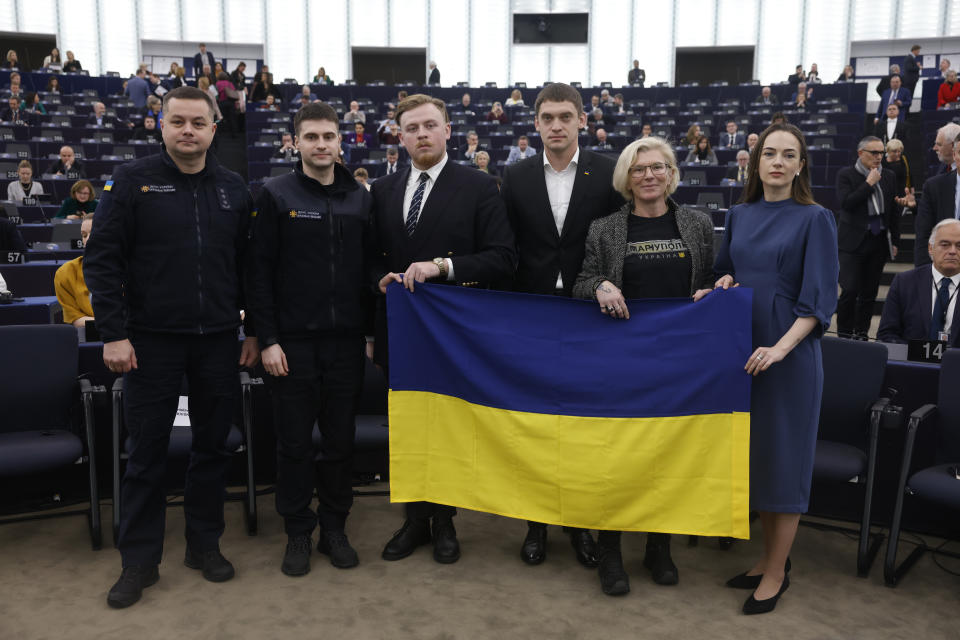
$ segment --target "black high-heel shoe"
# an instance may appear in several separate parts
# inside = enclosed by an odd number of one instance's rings
[[[743,589],[756,589],[759,585],[762,578],[763,574],[752,575],[748,575],[744,572],[726,581],[726,586],[730,588]],[[785,573],[789,573],[792,567],[789,556],[785,564]]]
[[[767,613],[774,610],[779,599],[787,589],[790,583],[788,575],[785,575],[781,586],[776,595],[770,598],[762,600],[758,600],[754,598],[753,594],[745,601],[742,610],[745,615],[751,615]]]

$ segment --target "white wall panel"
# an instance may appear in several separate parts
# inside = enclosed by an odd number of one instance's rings
[[[817,63],[820,76],[823,82],[833,82],[841,73],[849,58],[848,53],[849,48],[846,38],[848,15],[848,5],[831,0],[806,0],[804,56],[804,68],[809,71],[811,63]],[[831,15],[831,20],[824,20],[823,15]]]
[[[504,87],[508,81],[507,69],[511,47],[510,36],[510,0],[477,0],[471,3],[470,29],[471,35],[470,79],[473,84],[481,84],[488,81],[494,81]],[[435,56],[439,66],[443,58],[438,52]]]
[[[632,66],[632,53],[630,49],[630,38],[632,26],[626,18],[630,16],[632,0],[606,0],[594,3],[593,13],[589,19],[590,33],[589,42],[591,65],[589,77],[577,78],[570,77],[567,81],[575,79],[587,84],[596,85],[603,81],[612,81],[618,87],[626,82],[625,70]],[[557,74],[558,69],[555,63],[552,67],[557,80],[565,77]]]
[[[100,29],[97,20],[96,4],[94,0],[59,0],[60,22],[61,30],[58,37],[58,42],[62,60],[66,62],[66,51],[71,50],[84,67],[94,73],[102,70],[99,58],[98,45],[98,36]],[[136,54],[135,48],[133,52],[135,60]]]
[[[263,0],[224,0],[224,4],[226,31],[224,35],[224,41],[232,43],[263,43],[264,24],[263,19]],[[345,24],[344,20],[338,24]],[[329,4],[333,4],[332,0]]]
[[[19,24],[19,31],[31,33],[57,34],[57,9],[55,0],[18,0]],[[2,52],[5,60],[6,51]]]
[[[137,0],[139,16],[139,40],[149,39],[164,40],[181,40],[179,2],[151,2],[147,0]],[[109,40],[108,36],[103,40]]]
[[[634,13],[633,36],[634,47],[629,64],[623,67],[617,80],[626,83],[628,70],[632,67],[632,59],[638,59],[646,74],[646,86],[652,86],[657,82],[665,81],[673,82],[674,59],[672,35],[673,31],[673,2],[644,2],[636,0]]]
[[[426,46],[427,34],[427,0],[388,0],[390,8],[390,21],[389,30],[390,34],[389,47],[411,47],[422,48]]]
[[[316,70],[307,70],[307,59],[306,30],[302,21],[290,20],[291,15],[305,16],[305,0],[266,0],[267,25],[267,38],[265,52],[265,61],[274,77],[274,82],[278,84],[288,77],[296,78],[301,82],[305,79],[312,78]]]
[[[691,46],[700,47],[714,46],[714,34],[715,4],[714,0],[674,0],[677,13],[676,26],[676,46],[681,47]],[[645,7],[647,3],[641,3],[641,8]]]
[[[468,27],[469,21],[467,1],[456,2],[448,0],[429,0],[430,44],[428,56],[437,62],[441,75],[441,84],[448,86],[461,81],[470,81],[468,61],[469,54],[468,39],[470,32]]]
[[[894,33],[894,18],[895,0],[852,0],[852,10],[850,36],[852,40],[868,40],[890,38]]]
[[[546,80],[563,80],[562,76],[548,77],[549,47],[544,45],[516,45],[510,48],[512,53],[511,68],[511,82],[526,82],[528,87],[536,87]],[[482,79],[478,81],[482,85]]]
[[[350,24],[351,46],[378,47],[388,47],[387,0],[350,0],[348,4],[350,13]]]
[[[223,42],[223,18],[219,0],[205,0],[201,2],[183,2],[184,11],[183,20],[183,40],[191,42],[194,46],[202,42]],[[218,55],[216,51],[213,51],[214,55]]]
[[[943,3],[930,0],[900,0],[899,20],[897,21],[895,37],[900,38],[912,38],[935,37],[940,35],[943,23],[943,15],[945,8]]]
[[[757,71],[758,78],[762,83],[780,82],[785,81],[794,70],[797,64],[802,64],[800,47],[802,20],[802,0],[779,0],[775,2],[763,2],[761,6],[759,43],[756,51]]]
[[[308,0],[309,12],[309,26],[307,32],[307,43],[309,55],[309,77],[302,78],[304,82],[312,80],[321,65],[336,84],[349,78],[350,70],[346,23],[348,9],[346,0],[326,0],[322,2]]]
[[[140,61],[140,44],[136,32],[136,13],[133,3],[120,3],[110,11],[100,11],[100,46],[102,55],[100,72],[113,71],[118,71],[123,78],[134,74]],[[85,61],[81,59],[81,63],[87,68]],[[157,70],[161,73],[168,70]]]
[[[758,0],[719,0],[717,20],[717,46],[750,45],[756,45]]]
[[[16,0],[0,0],[0,30],[13,32],[17,31],[16,18]],[[5,61],[6,54],[9,47],[5,47],[0,55],[0,60]]]

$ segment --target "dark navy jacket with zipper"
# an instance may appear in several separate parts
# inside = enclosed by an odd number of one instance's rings
[[[253,200],[242,177],[218,164],[212,153],[207,154],[205,167],[199,174],[182,174],[164,149],[161,153],[116,167],[111,180],[106,183],[95,214],[93,229],[84,255],[84,278],[91,293],[97,327],[105,342],[126,339],[128,329],[183,334],[207,334],[238,328],[243,304],[242,277]]]
[[[261,348],[276,344],[280,338],[300,338],[323,333],[359,334],[370,327],[372,294],[369,260],[374,246],[369,192],[357,183],[345,167],[335,164],[333,185],[325,186],[303,173],[301,162],[294,171],[268,180],[258,196],[252,226],[247,292],[249,307]]]

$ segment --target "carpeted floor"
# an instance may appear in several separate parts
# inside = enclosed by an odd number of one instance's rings
[[[547,562],[530,568],[518,558],[526,523],[465,511],[455,519],[464,555],[456,565],[437,565],[426,546],[400,562],[384,562],[379,555],[383,545],[401,522],[402,509],[381,497],[358,497],[347,530],[362,559],[359,568],[339,571],[314,552],[312,573],[302,578],[288,578],[278,571],[285,539],[271,496],[260,498],[260,534],[249,538],[243,532],[240,504],[229,503],[222,551],[238,568],[235,580],[215,585],[183,566],[183,511],[179,506],[168,509],[167,540],[160,582],[145,591],[143,600],[127,610],[115,611],[107,607],[104,595],[119,573],[120,561],[107,532],[104,551],[91,552],[83,518],[75,517],[0,526],[0,640],[116,638],[146,639],[239,638],[424,639],[541,638],[560,639],[683,638],[805,639],[960,638],[960,578],[940,570],[927,553],[895,590],[884,586],[879,562],[866,580],[854,576],[856,541],[841,534],[802,527],[792,557],[791,585],[773,614],[746,618],[739,610],[748,593],[722,587],[725,579],[751,566],[760,541],[738,542],[729,551],[720,550],[715,540],[702,539],[697,547],[688,547],[686,537],[674,537],[673,554],[681,576],[679,587],[658,587],[642,566],[643,535],[629,533],[624,539],[624,554],[633,592],[622,598],[602,595],[596,572],[577,565],[565,535],[550,526]],[[960,561],[944,557],[941,562],[960,572]],[[104,507],[105,527],[109,532],[109,509]]]

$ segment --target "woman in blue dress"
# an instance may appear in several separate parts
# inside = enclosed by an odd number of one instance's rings
[[[801,516],[808,506],[823,380],[820,338],[829,325],[837,303],[838,258],[835,214],[814,202],[810,186],[807,151],[802,132],[791,124],[776,124],[766,129],[750,155],[748,179],[741,202],[727,213],[725,234],[714,268],[721,276],[715,287],[745,286],[753,289],[752,325],[754,350],[744,368],[752,376],[750,464],[751,505],[760,513],[764,547],[763,557],[751,569],[727,581],[727,586],[754,590],[742,608],[748,614],[771,612],[789,584],[788,559]]]

